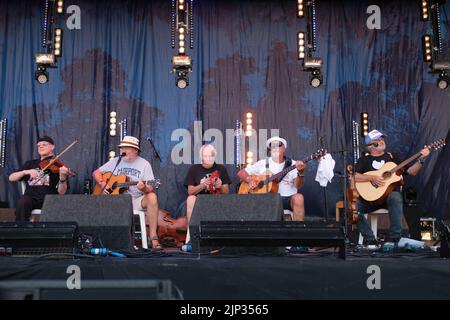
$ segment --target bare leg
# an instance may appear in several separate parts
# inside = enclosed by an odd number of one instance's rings
[[[156,194],[153,192],[146,194],[141,203],[142,207],[146,209],[147,214],[146,217],[146,222],[149,226],[150,236],[152,248],[156,248],[160,245],[157,236],[157,232],[158,210],[158,203]]]
[[[304,198],[302,194],[298,193],[291,197],[291,206],[293,209],[293,221],[303,221],[305,216],[304,202]]]

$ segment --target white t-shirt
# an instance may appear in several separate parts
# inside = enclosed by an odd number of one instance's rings
[[[297,177],[297,170],[293,169],[287,174],[285,176],[279,184],[278,192],[281,196],[286,197],[292,196],[297,193],[297,189],[294,184],[294,182]],[[266,169],[266,159],[262,159],[254,164],[250,165],[245,168],[246,172],[251,175],[261,175],[265,173]],[[285,162],[279,163],[273,161],[272,158],[269,158],[269,169],[274,175],[280,172],[284,169]],[[296,160],[292,160],[292,164],[294,164]]]
[[[136,160],[132,162],[127,162],[123,159],[113,173],[115,176],[123,173],[132,181],[146,181],[154,179],[154,175],[150,163],[146,160],[138,156]],[[103,165],[99,169],[102,174],[105,172],[112,171],[114,168],[118,160],[118,157],[115,157]],[[143,195],[144,193],[138,190],[137,186],[130,186],[128,190],[125,191],[125,193],[130,194],[133,198],[137,198]]]

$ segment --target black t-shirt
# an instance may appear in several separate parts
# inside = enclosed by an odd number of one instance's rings
[[[30,196],[34,198],[43,200],[46,194],[58,194],[59,173],[48,172],[44,174],[43,178],[39,179],[30,180],[30,175],[26,175],[20,180],[26,182],[26,189],[24,194]],[[42,160],[36,159],[27,161],[23,166],[16,171],[30,170],[28,169],[35,169],[41,172],[39,165]],[[68,180],[67,182],[67,187],[69,190]]]
[[[364,172],[379,170],[385,163],[389,162],[393,162],[398,165],[402,162],[402,158],[398,154],[385,152],[384,154],[380,156],[364,155],[359,158],[355,166],[355,172],[360,173],[366,173]]]
[[[190,168],[185,179],[184,184],[187,188],[190,185],[194,186],[198,186],[203,178],[208,178],[213,172],[218,171],[219,173],[219,177],[222,181],[222,184],[231,184],[231,181],[228,175],[226,168],[222,165],[214,163],[212,167],[208,169],[204,168],[201,164],[196,164],[190,167]],[[198,194],[208,194],[209,192],[207,190],[203,190]]]

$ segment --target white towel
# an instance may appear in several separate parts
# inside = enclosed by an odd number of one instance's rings
[[[334,173],[335,161],[330,154],[327,153],[326,155],[319,160],[319,163],[317,171],[315,180],[321,185],[319,186],[326,187],[329,181],[330,183],[334,175]]]

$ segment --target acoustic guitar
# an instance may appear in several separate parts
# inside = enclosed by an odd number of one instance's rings
[[[111,186],[107,189],[111,195],[117,195],[122,193],[130,186],[137,185],[139,181],[129,181],[129,177],[127,177],[123,172],[119,175],[111,175],[111,172],[106,172],[102,174],[102,180],[106,182],[109,178],[108,186]],[[156,180],[143,181],[145,185],[149,185],[156,189],[158,188],[161,183],[159,179],[154,179]],[[92,195],[99,195],[103,194],[102,191],[102,186],[99,184],[95,184]]]
[[[355,185],[360,196],[365,200],[373,205],[378,205],[384,202],[385,200],[393,190],[395,186],[401,185],[403,182],[402,172],[404,167],[421,156],[420,151],[398,165],[393,162],[386,162],[380,169],[373,171],[365,172],[364,175],[375,175],[383,178],[385,183],[383,186],[378,186],[374,183],[369,181],[365,182],[356,182]],[[446,144],[444,139],[439,139],[427,146],[426,146],[430,151],[439,149]]]
[[[250,175],[251,179],[256,182],[256,187],[252,189],[249,183],[245,182],[241,183],[238,193],[241,194],[257,194],[274,193],[278,192],[278,187],[279,183],[287,173],[296,168],[295,163],[290,166],[284,169],[278,173],[274,175],[269,169],[261,175]],[[322,157],[327,153],[326,149],[321,149],[302,160],[306,164],[308,161],[318,159]]]

